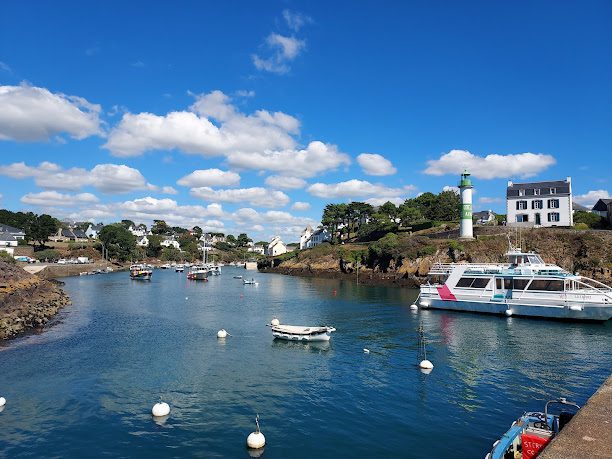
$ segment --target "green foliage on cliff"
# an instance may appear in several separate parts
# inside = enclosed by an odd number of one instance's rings
[[[586,225],[587,228],[592,228],[596,229],[603,228],[607,226],[606,220],[599,215],[591,212],[581,211],[576,211],[573,216],[574,220],[574,224],[577,229],[584,229],[577,226],[580,224]]]

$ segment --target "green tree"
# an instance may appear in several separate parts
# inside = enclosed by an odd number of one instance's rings
[[[47,242],[49,237],[57,232],[60,223],[54,218],[47,214],[43,214],[35,217],[29,229],[30,233],[29,235],[30,239],[37,242],[42,246]]]
[[[164,247],[161,253],[161,259],[165,261],[180,261],[183,259],[183,255],[181,251],[180,250],[173,247]]]
[[[203,232],[202,228],[198,226],[194,226],[192,229],[192,232],[195,237],[199,239],[202,236]]]
[[[189,259],[191,260],[199,258],[198,240],[195,236],[190,234],[188,232],[179,236],[178,241],[181,249],[187,254]]]
[[[230,234],[226,238],[226,243],[230,245],[231,246],[236,246],[237,242],[236,237]]]
[[[402,226],[409,226],[419,222],[423,222],[424,218],[420,210],[411,201],[413,200],[407,200],[406,202],[399,206],[399,218]]]
[[[574,224],[575,225],[582,223],[586,224],[590,228],[602,228],[606,226],[605,219],[599,215],[591,212],[581,211],[575,211],[573,216]]]
[[[246,233],[242,233],[240,234],[239,234],[236,240],[238,247],[246,247],[250,241],[251,242],[252,242],[252,238],[251,240]]]
[[[457,221],[460,217],[460,208],[461,204],[459,195],[453,191],[444,191],[436,196],[436,201],[429,217],[431,220],[446,221]]]
[[[175,234],[179,235],[183,234],[188,233],[188,230],[184,228],[177,226],[175,226],[171,228],[171,231]]]
[[[147,236],[149,243],[146,249],[146,256],[154,258],[160,258],[162,249],[161,243],[163,239],[163,236],[154,234]]]
[[[136,248],[136,237],[131,232],[126,229],[124,225],[120,223],[116,224],[107,225],[103,227],[99,234],[99,238],[106,248],[110,257],[123,261],[129,260],[132,256]]]
[[[123,219],[120,223],[125,229],[129,229],[131,227],[136,227],[135,223],[131,220],[127,219]]]
[[[165,235],[170,233],[171,229],[164,220],[154,220],[153,223],[151,230],[152,233],[155,234]]]

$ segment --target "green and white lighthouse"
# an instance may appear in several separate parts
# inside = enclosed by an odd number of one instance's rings
[[[460,184],[459,185],[461,201],[460,239],[473,239],[472,201],[472,192],[473,186],[470,179],[470,175],[465,169],[461,176]]]

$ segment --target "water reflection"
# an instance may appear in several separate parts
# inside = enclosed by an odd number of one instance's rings
[[[410,450],[410,458],[453,457],[459,450],[464,457],[479,457],[521,411],[541,408],[541,400],[562,394],[582,404],[612,368],[611,326],[558,323],[428,310],[410,311],[409,306],[417,296],[416,290],[362,286],[351,282],[257,274],[258,288],[247,288],[231,276],[245,271],[226,267],[224,274],[204,283],[187,282],[184,275],[158,270],[150,283],[130,282],[125,273],[67,279],[65,285],[74,301],[58,325],[41,334],[11,342],[0,353],[0,388],[12,405],[0,415],[0,456],[88,456],[95,450],[99,455],[152,457],[163,451],[166,456],[246,457],[244,440],[252,428],[253,412],[265,418],[266,457],[406,457],[406,444],[420,446]],[[293,324],[328,324],[337,327],[331,342],[301,343],[274,340],[267,325],[274,316]],[[428,342],[427,355],[436,367],[427,375],[417,369],[418,327],[422,321]],[[173,409],[166,422],[151,422],[150,407],[161,396]],[[217,340],[216,332],[223,327],[233,336]],[[484,424],[488,429],[472,428]]]

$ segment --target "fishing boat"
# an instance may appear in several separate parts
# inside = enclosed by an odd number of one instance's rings
[[[313,327],[285,325],[270,325],[274,338],[283,340],[292,341],[310,342],[315,341],[330,341],[332,331],[333,332],[337,330],[333,327],[321,326]]]
[[[169,264],[164,264],[159,267],[162,269],[170,269],[171,265]]]
[[[206,265],[194,265],[188,270],[187,278],[191,280],[196,280],[207,281],[209,272]]]
[[[563,410],[555,415],[548,412],[549,405],[556,404],[564,406],[570,406],[576,409],[581,409],[577,404],[568,401],[564,398],[555,399],[545,403],[544,412],[525,412],[518,420],[513,422],[508,431],[498,440],[494,443],[491,451],[486,455],[484,459],[503,459],[507,458],[520,459],[532,459],[537,457],[548,444],[574,416],[576,410],[568,411]]]
[[[605,321],[612,317],[612,288],[602,283],[578,274],[573,274],[556,265],[545,263],[538,254],[515,248],[511,244],[506,255],[509,261],[504,264],[464,263],[434,264],[429,272],[427,284],[420,286],[420,303],[421,308],[444,309],[474,312],[559,319]]]
[[[152,275],[153,271],[145,265],[141,264],[134,264],[130,266],[130,278],[140,280],[150,280]]]
[[[177,264],[175,267],[175,272],[183,272],[185,267],[184,266],[183,264]]]
[[[221,267],[218,265],[209,265],[209,270],[210,274],[215,275],[220,275],[221,273]]]
[[[246,285],[258,285],[258,283],[252,278],[251,280],[245,279],[243,280],[243,284]]]

